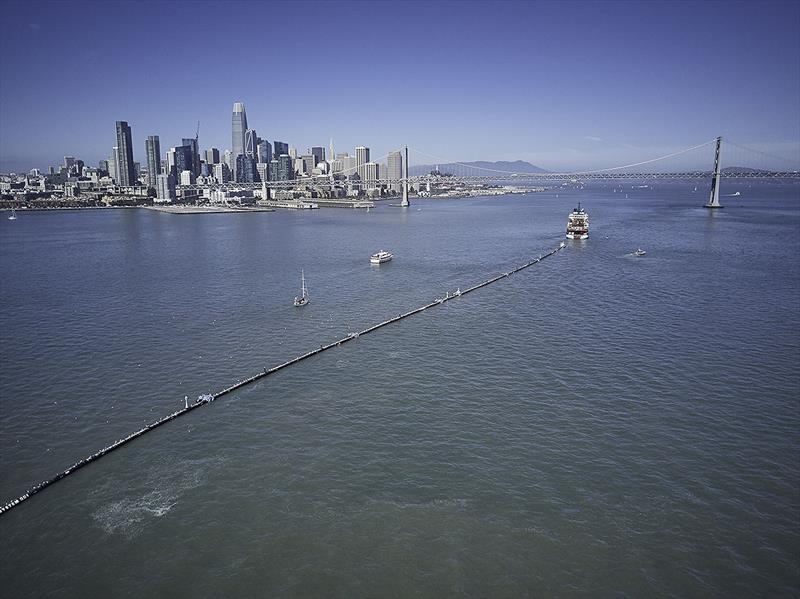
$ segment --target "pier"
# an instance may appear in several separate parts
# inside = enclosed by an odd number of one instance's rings
[[[565,247],[563,241],[558,247],[513,269],[463,290],[459,289],[420,307],[381,322],[359,332],[351,332],[346,336],[301,355],[271,368],[267,368],[216,393],[201,395],[192,403],[186,402],[185,407],[161,418],[99,450],[86,458],[80,460],[51,478],[40,482],[18,497],[9,501],[0,507],[0,514],[7,512],[53,484],[102,457],[120,448],[148,432],[234,391],[318,354],[353,340],[359,337],[376,331],[386,326],[468,294],[530,267],[555,254]]]

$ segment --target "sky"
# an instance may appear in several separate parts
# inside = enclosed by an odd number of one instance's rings
[[[0,57],[0,173],[61,164],[65,155],[77,156],[93,167],[115,146],[115,120],[126,120],[133,129],[135,160],[145,162],[144,139],[159,134],[162,153],[194,134],[200,120],[199,147],[230,148],[232,104],[244,101],[250,126],[264,139],[286,141],[302,153],[313,144],[327,147],[332,137],[337,152],[352,152],[356,145],[370,146],[373,160],[403,146],[432,156],[428,162],[522,159],[551,170],[601,168],[645,160],[719,137],[800,162],[800,2],[346,2],[213,2],[4,1]]]

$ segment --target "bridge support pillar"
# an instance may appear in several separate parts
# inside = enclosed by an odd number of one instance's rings
[[[721,165],[720,160],[720,154],[722,138],[718,137],[716,140],[716,147],[714,169],[710,194],[709,201],[705,206],[706,208],[713,209],[723,208],[722,207],[719,202],[720,180]]]
[[[408,169],[408,150],[407,145],[404,149],[404,160],[403,167],[404,171],[403,182],[403,193],[402,200],[400,205],[403,207],[410,207],[409,196]]]

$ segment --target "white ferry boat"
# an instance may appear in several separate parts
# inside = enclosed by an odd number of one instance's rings
[[[370,261],[371,264],[381,264],[392,260],[393,254],[387,251],[382,250],[371,256]]]
[[[579,204],[569,215],[566,236],[569,239],[587,239],[588,237],[589,225],[588,214],[583,210]]]

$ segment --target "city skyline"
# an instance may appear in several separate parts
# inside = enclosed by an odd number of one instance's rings
[[[80,2],[67,6],[56,3],[9,4],[8,21],[18,23],[1,41],[3,57],[25,55],[19,62],[4,58],[0,72],[0,171],[24,171],[60,163],[64,156],[75,155],[92,165],[107,157],[115,142],[107,123],[125,119],[132,127],[134,160],[146,164],[145,139],[156,134],[167,149],[193,136],[200,120],[200,148],[231,149],[231,102],[242,101],[250,114],[246,125],[267,140],[287,140],[301,152],[334,139],[338,148],[368,145],[376,157],[407,145],[450,160],[524,160],[551,170],[614,166],[630,157],[655,156],[721,136],[794,160],[800,152],[800,69],[796,58],[800,49],[794,30],[800,10],[796,4],[717,3],[625,4],[571,3],[565,8],[551,4],[407,3],[400,12],[392,4],[372,3],[373,15],[365,21],[362,3],[227,4],[209,20],[207,2],[173,3],[160,7],[162,18],[153,21],[138,4],[119,3],[113,16],[84,10]],[[281,21],[285,33],[250,42],[282,68],[238,67],[221,48],[236,35],[236,10]],[[386,81],[348,81],[341,73],[367,55],[374,58]],[[140,69],[148,41],[157,56],[169,50],[187,69]],[[187,32],[219,40],[217,50],[201,55],[172,43]],[[316,61],[301,65],[295,60],[305,45],[323,40]],[[125,52],[131,57],[129,72],[119,73],[110,68]],[[318,23],[305,16],[323,12],[330,22]],[[99,37],[72,34],[87,28]],[[71,69],[58,58],[68,56]]]

